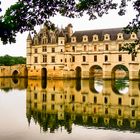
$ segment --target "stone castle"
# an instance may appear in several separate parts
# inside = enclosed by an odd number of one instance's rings
[[[126,52],[120,51],[120,48],[126,43],[132,42],[137,39],[140,39],[140,34],[134,34],[136,33],[129,34],[125,34],[122,30],[123,28],[93,30],[77,31],[73,32],[73,28],[72,24],[68,24],[67,27],[60,29],[57,28],[53,31],[44,26],[41,30],[32,37],[31,37],[30,33],[27,38],[27,61],[28,77],[38,77],[59,78],[89,78],[99,74],[105,79],[109,79],[113,77],[114,78],[117,71],[119,74],[119,70],[122,69],[124,70],[129,79],[138,79],[139,77],[140,61],[139,56],[140,58],[139,50],[137,57],[130,55]]]
[[[120,51],[121,47],[126,43],[130,43],[135,41],[136,39],[140,39],[140,33],[136,34],[134,33],[130,34],[126,34],[121,30],[124,28],[103,29],[93,30],[77,31],[73,32],[73,28],[72,24],[68,24],[65,28],[58,29],[57,27],[54,31],[50,30],[45,26],[37,33],[37,31],[32,37],[30,33],[27,38],[27,61],[25,66],[21,68],[22,67],[11,66],[13,67],[0,67],[0,77],[13,76],[17,76],[22,77],[26,76],[33,78],[40,78],[45,77],[43,78],[57,79],[78,78],[85,79],[92,78],[96,76],[101,76],[105,79],[110,79],[116,77],[116,75],[121,75],[129,77],[129,79],[139,79],[140,61],[139,56],[140,58],[139,48],[137,57],[131,55],[124,51]],[[137,44],[137,49],[139,46]]]

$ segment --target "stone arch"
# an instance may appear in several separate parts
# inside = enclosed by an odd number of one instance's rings
[[[13,77],[15,77],[19,76],[19,74],[18,70],[14,70],[12,74]]]
[[[78,79],[82,78],[81,77],[82,70],[80,66],[77,66],[75,70],[76,70],[76,78]]]
[[[98,65],[94,65],[90,67],[89,72],[89,78],[100,77],[103,75],[103,71],[101,67]]]
[[[112,68],[111,74],[111,76],[114,80],[114,78],[129,78],[129,72],[128,68],[124,65],[120,64],[116,65]]]

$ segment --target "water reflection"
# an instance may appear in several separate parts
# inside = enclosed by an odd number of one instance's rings
[[[13,89],[15,89],[22,90],[27,88],[28,83],[28,79],[22,78],[0,78],[0,89],[6,92],[8,92]]]
[[[53,133],[58,129],[64,127],[67,132],[71,134],[73,125],[78,125],[83,126],[89,128],[94,127],[107,129],[128,130],[135,132],[140,132],[140,112],[139,81],[130,81],[121,79],[113,81],[98,79],[92,80],[48,80],[44,87],[42,81],[38,80],[28,80],[28,84],[26,98],[26,115],[28,120],[29,126],[32,118],[36,124],[40,124],[41,130],[46,131]]]

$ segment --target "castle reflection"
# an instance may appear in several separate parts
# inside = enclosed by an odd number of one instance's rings
[[[78,125],[83,126],[88,128],[93,126],[99,128],[111,129],[124,130],[128,130],[136,132],[140,132],[140,98],[139,81],[118,80],[112,81],[107,80],[107,81],[100,79],[94,80],[49,80],[45,81],[37,80],[28,80],[28,84],[26,96],[26,114],[29,125],[32,118],[36,124],[37,122],[43,131],[55,132],[58,129],[64,127],[68,133],[71,133],[73,125]]]

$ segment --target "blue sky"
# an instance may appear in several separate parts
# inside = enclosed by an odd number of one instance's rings
[[[83,30],[98,29],[111,28],[120,27],[124,27],[131,21],[135,14],[132,7],[131,8],[131,4],[128,8],[128,10],[125,16],[118,16],[116,11],[109,11],[111,12],[107,15],[105,15],[101,18],[99,18],[95,20],[90,21],[89,22],[88,17],[86,14],[84,17],[77,19],[72,19],[60,16],[55,16],[55,17],[51,19],[59,28],[67,26],[67,24],[71,23],[73,25],[73,29],[74,31],[79,30]],[[0,56],[6,55],[7,54],[13,56],[26,56],[26,38],[28,34],[28,32],[26,32],[22,34],[19,33],[17,34],[16,43],[4,45],[1,42],[0,45]],[[2,4],[1,6],[4,12],[6,8],[8,8],[11,4],[15,2],[17,0],[9,0],[7,3],[7,0],[2,0]],[[40,27],[36,28],[39,29]]]

